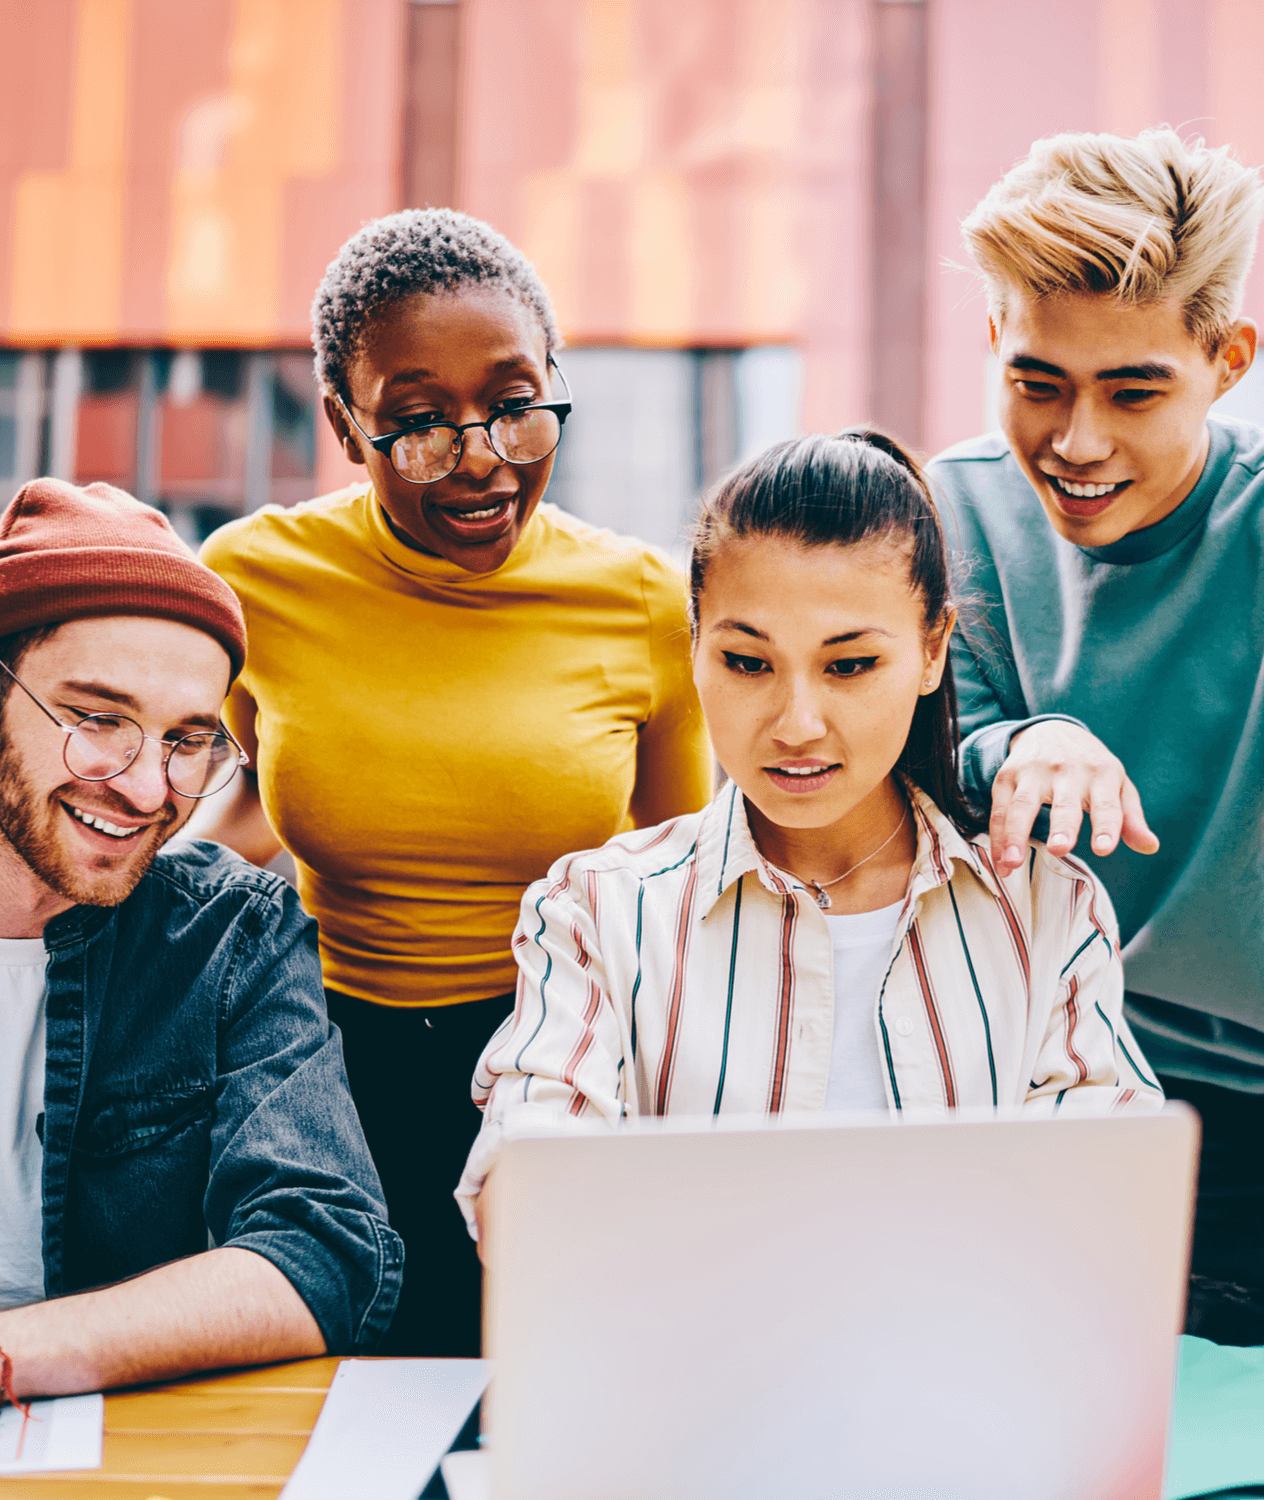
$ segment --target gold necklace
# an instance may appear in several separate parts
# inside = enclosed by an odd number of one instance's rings
[[[892,842],[903,826],[907,816],[907,805],[903,810],[900,818],[892,831],[884,841],[868,855],[838,876],[824,883],[809,879],[805,882],[816,891],[815,899],[819,909],[828,910],[833,906],[827,888],[842,881],[879,854]]]

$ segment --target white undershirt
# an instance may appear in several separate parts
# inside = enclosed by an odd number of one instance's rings
[[[865,913],[826,916],[834,951],[834,1033],[825,1109],[833,1111],[887,1111],[888,1105],[883,1064],[875,1024],[875,1006],[878,990],[891,957],[892,946],[904,900],[890,906]]]
[[[35,1125],[44,1107],[46,984],[47,955],[42,937],[31,939],[0,939],[0,1308],[30,1303],[44,1298],[44,1274],[42,1254],[42,1175],[43,1149]]]

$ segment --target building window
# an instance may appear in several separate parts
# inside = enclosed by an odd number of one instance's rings
[[[115,347],[89,350],[0,351],[0,493],[6,501],[27,480],[45,472],[80,483],[109,482],[164,510],[184,537],[194,545],[221,523],[271,502],[289,505],[315,494],[317,396],[309,353],[296,351],[132,349]]]
[[[789,346],[769,345],[727,349],[660,350],[614,346],[584,346],[560,351],[558,358],[571,388],[575,410],[566,425],[548,497],[580,519],[652,542],[682,560],[699,495],[733,464],[798,431],[800,353]]]

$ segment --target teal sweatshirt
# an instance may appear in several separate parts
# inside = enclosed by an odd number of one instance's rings
[[[984,807],[1013,733],[1037,716],[1062,716],[1080,721],[1118,755],[1135,784],[1162,848],[1155,856],[1140,856],[1122,846],[1105,860],[1089,854],[1087,816],[1076,852],[1100,875],[1116,907],[1125,963],[1128,1017],[1153,1067],[1174,1076],[1264,1093],[1264,431],[1244,423],[1212,418],[1208,459],[1195,489],[1169,518],[1102,548],[1080,548],[1056,535],[1030,485],[999,434],[953,447],[928,469],[958,560],[966,628],[954,636],[953,663],[961,709],[963,781],[972,798]]]

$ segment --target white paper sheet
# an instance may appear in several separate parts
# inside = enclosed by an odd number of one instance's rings
[[[345,1500],[348,1495],[372,1496],[376,1500],[416,1500],[488,1385],[492,1369],[488,1361],[448,1359],[343,1360],[339,1366],[306,1449],[282,1493],[282,1500]]]
[[[10,1405],[0,1406],[0,1476],[56,1471],[96,1469],[101,1467],[102,1457],[104,1401],[102,1394],[85,1395],[37,1400],[31,1403],[29,1421],[24,1422],[22,1413]]]

